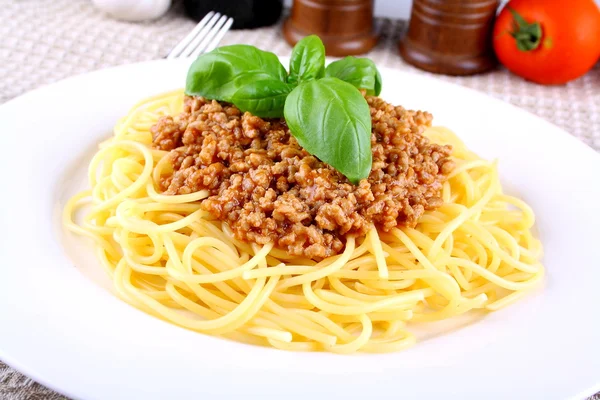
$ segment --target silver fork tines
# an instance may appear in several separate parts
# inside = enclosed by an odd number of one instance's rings
[[[187,36],[176,45],[166,57],[168,59],[188,57],[196,57],[201,54],[212,50],[216,47],[233,24],[233,19],[219,13],[209,12],[193,29]]]

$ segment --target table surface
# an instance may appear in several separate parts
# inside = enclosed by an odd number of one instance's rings
[[[95,9],[89,0],[42,0],[30,1],[9,0],[0,7],[0,102],[5,102],[25,92],[76,74],[116,65],[161,58],[196,24],[184,16],[178,1],[165,16],[153,22],[131,23],[113,20]],[[596,150],[600,152],[600,63],[585,76],[563,86],[541,86],[523,80],[500,68],[486,74],[470,77],[436,76],[441,79],[478,90],[527,110],[561,127]],[[427,74],[408,65],[398,56],[397,43],[405,28],[405,22],[382,19],[377,21],[381,34],[380,43],[367,55],[379,65],[422,74]],[[20,400],[25,399],[64,399],[64,397],[40,385],[0,362],[0,399]],[[292,52],[282,37],[280,24],[272,27],[246,31],[230,31],[221,44],[245,43],[268,49],[284,57]],[[600,393],[589,399],[600,400]]]

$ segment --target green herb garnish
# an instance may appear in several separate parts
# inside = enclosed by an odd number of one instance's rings
[[[290,60],[289,75],[287,79],[289,83],[298,83],[321,78],[324,76],[325,66],[325,49],[323,44],[319,37],[315,35],[310,35],[298,42],[294,48]]]
[[[351,84],[357,88],[366,90],[368,94],[377,96],[380,94],[382,86],[382,78],[373,61],[366,58],[357,58],[349,56],[341,60],[333,62],[326,67],[325,74],[326,77],[335,77]]]
[[[320,39],[314,34],[301,40],[293,49],[288,73],[275,54],[247,45],[236,45],[221,47],[198,57],[189,69],[186,84],[186,94],[204,97],[232,103],[242,110],[264,118],[285,118],[291,133],[307,151],[333,167],[355,184],[369,176],[372,163],[371,143],[371,120],[369,106],[358,89],[362,89],[372,95],[379,95],[382,84],[381,76],[374,63],[370,59],[350,57],[331,63],[325,69],[325,49]]]

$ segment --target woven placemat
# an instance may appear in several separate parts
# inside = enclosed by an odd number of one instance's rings
[[[161,58],[196,24],[183,15],[181,5],[176,2],[167,15],[156,21],[143,23],[131,23],[116,21],[97,11],[88,0],[3,0],[0,10],[0,104],[34,88],[77,74],[110,66]],[[527,82],[502,69],[474,77],[436,77],[478,90],[516,105],[553,122],[600,152],[600,64],[578,81],[562,86],[546,87]],[[0,362],[0,399],[18,400],[33,399],[51,400],[64,398],[12,369]],[[397,43],[406,26],[403,21],[377,20],[382,36],[380,42],[368,56],[379,65],[425,74],[403,62],[397,52]],[[245,43],[268,49],[279,55],[289,55],[291,50],[282,37],[279,26],[248,31],[233,31],[227,34],[221,44]],[[600,394],[592,398],[600,400]]]
[[[156,21],[145,23],[131,23],[116,21],[97,11],[88,0],[20,0],[3,2],[0,13],[0,102],[6,101],[36,87],[73,75],[109,66],[160,58],[195,25],[183,15],[180,7],[177,3],[167,15]],[[503,69],[473,77],[436,77],[478,90],[514,104],[554,123],[600,152],[600,63],[585,76],[564,86],[542,86],[527,82]],[[369,55],[378,65],[427,74],[404,63],[397,53],[397,42],[405,27],[403,21],[378,20],[383,38]],[[223,44],[246,43],[269,49],[280,55],[290,55],[291,49],[282,38],[280,27],[244,31],[232,31],[225,36]]]

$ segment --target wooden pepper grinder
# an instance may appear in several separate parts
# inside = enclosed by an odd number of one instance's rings
[[[294,0],[290,16],[285,22],[283,28],[283,34],[288,43],[293,46],[302,38],[311,34],[317,34],[323,41],[327,55],[336,56],[341,56],[362,54],[367,52],[376,45],[378,37],[374,30],[373,16],[374,0]]]
[[[493,68],[496,64],[492,46],[492,30],[499,1],[495,0],[414,0],[408,31],[404,38],[399,42],[399,51],[404,60],[417,67],[431,72],[450,75],[469,75],[483,72]]]

